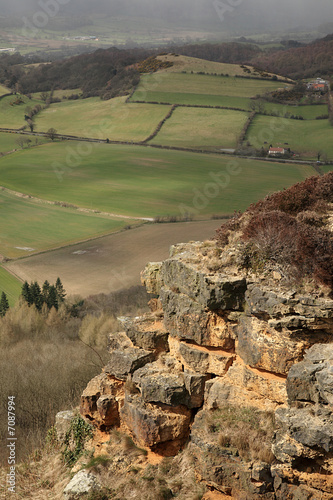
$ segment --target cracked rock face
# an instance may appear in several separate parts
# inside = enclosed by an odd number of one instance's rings
[[[150,301],[151,313],[137,318],[118,318],[124,332],[109,335],[109,361],[102,374],[91,381],[82,395],[80,412],[101,430],[116,426],[126,429],[137,443],[157,451],[171,444],[175,454],[187,440],[195,462],[198,475],[218,491],[244,499],[283,500],[287,499],[328,500],[333,498],[329,478],[333,473],[333,341],[333,300],[286,289],[274,278],[250,276],[229,266],[212,272],[211,256],[220,255],[215,242],[196,242],[172,246],[170,258],[163,262],[149,264],[141,275],[148,292],[160,296]],[[229,414],[239,415],[240,410],[240,424],[246,427],[244,439],[259,434],[252,444],[262,458],[245,458],[242,440],[231,443],[221,429],[227,429]],[[275,437],[270,437],[268,450],[262,455],[260,448],[262,436],[257,419],[258,414],[263,427],[275,418]],[[223,414],[226,420],[219,423],[220,431],[214,434],[214,417]]]
[[[313,458],[333,451],[333,422],[332,401],[333,379],[332,375],[333,357],[333,344],[318,344],[311,347],[306,353],[303,361],[292,366],[288,375],[286,385],[288,395],[289,407],[280,407],[276,412],[278,431],[273,447],[275,454],[280,461],[292,463],[294,459],[301,457]]]

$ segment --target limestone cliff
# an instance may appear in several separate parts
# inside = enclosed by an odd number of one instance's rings
[[[241,499],[333,499],[333,346],[331,339],[333,332],[333,300],[296,284],[284,286],[281,273],[274,271],[264,274],[250,274],[226,262],[234,262],[232,245],[226,246],[223,256],[216,241],[176,245],[171,248],[170,258],[160,263],[149,263],[142,274],[142,282],[153,296],[150,302],[151,313],[141,317],[119,319],[123,328],[123,333],[110,334],[109,361],[101,374],[89,383],[81,397],[81,414],[100,430],[106,432],[115,426],[127,431],[140,446],[147,447],[158,453],[173,455],[186,445],[193,457],[198,478],[215,489]],[[216,266],[214,258],[218,256],[220,265]]]

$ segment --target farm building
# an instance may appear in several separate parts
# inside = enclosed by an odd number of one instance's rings
[[[281,156],[287,153],[287,150],[283,148],[278,147],[276,148],[270,148],[268,152],[268,155],[271,156]]]
[[[321,78],[317,78],[316,80],[312,81],[307,84],[307,89],[313,91],[317,92],[319,91],[324,92],[327,90],[328,86],[328,82],[324,80]]]

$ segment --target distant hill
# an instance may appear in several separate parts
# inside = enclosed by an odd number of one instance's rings
[[[333,35],[329,35],[324,38],[311,43],[305,46],[271,53],[269,54],[263,54],[252,60],[252,64],[268,71],[276,73],[296,79],[303,78],[309,78],[317,76],[328,77],[333,74]]]
[[[240,64],[249,62],[254,58],[259,56],[262,52],[256,45],[232,42],[227,43],[211,44],[210,43],[202,44],[192,44],[183,46],[175,47],[175,52],[184,55],[212,61],[234,64]]]
[[[107,95],[113,97],[132,88],[139,80],[139,74],[133,65],[147,56],[147,52],[143,50],[136,50],[128,51],[111,48],[106,50],[100,49],[91,54],[85,54],[47,64],[36,65],[24,69],[17,67],[13,69],[19,83],[20,89],[24,94],[51,90],[55,89],[66,89],[81,88],[85,97],[97,95]]]

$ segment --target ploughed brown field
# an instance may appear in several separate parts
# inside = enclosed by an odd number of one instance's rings
[[[68,295],[78,294],[84,297],[100,293],[108,293],[140,284],[140,273],[144,268],[147,262],[164,260],[169,254],[169,248],[172,244],[186,242],[193,240],[201,240],[209,239],[215,236],[215,231],[223,221],[218,220],[178,223],[148,224],[120,233],[104,237],[98,239],[14,261],[7,264],[6,268],[23,280],[43,282],[47,279],[52,284],[59,275]]]

